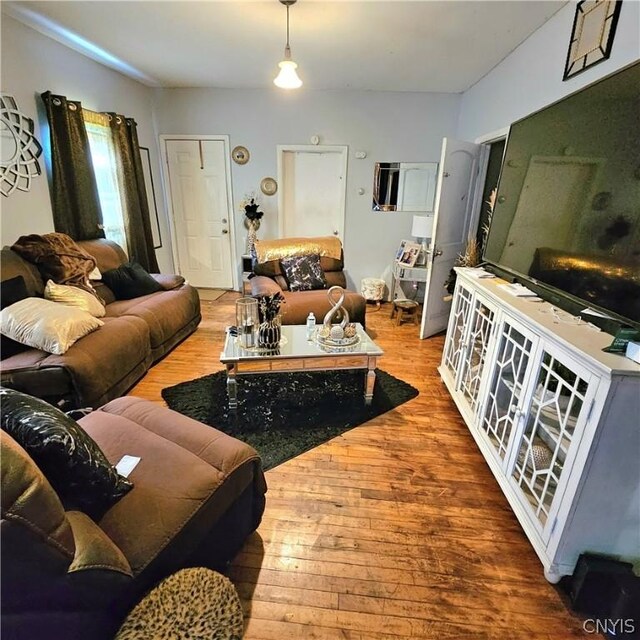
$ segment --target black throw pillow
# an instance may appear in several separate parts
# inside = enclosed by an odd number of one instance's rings
[[[292,257],[280,259],[280,263],[289,287],[289,291],[306,291],[326,288],[327,282],[320,261],[320,257],[317,253],[308,255]]]
[[[41,400],[11,389],[0,388],[0,426],[25,449],[56,491],[66,509],[78,509],[95,518],[99,517],[105,510],[128,492],[134,486],[129,480],[119,475],[97,444],[75,421],[58,409]]]
[[[142,266],[135,262],[128,262],[115,269],[107,271],[102,274],[102,282],[110,288],[117,300],[126,300],[135,298],[153,293],[162,290],[162,287]]]
[[[0,283],[0,310],[28,297],[29,296],[23,276],[16,276],[16,277],[5,280]],[[4,359],[31,348],[26,345],[19,343],[2,334],[0,341],[0,357]]]

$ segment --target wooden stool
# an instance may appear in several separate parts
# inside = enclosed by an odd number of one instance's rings
[[[419,304],[415,301],[403,299],[393,300],[390,318],[393,319],[396,314],[396,326],[400,326],[404,314],[406,314],[413,319],[413,324],[418,324],[418,318]]]

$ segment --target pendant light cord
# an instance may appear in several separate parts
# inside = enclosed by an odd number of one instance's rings
[[[287,25],[286,41],[286,45],[285,49],[288,53],[290,57],[289,33],[289,6],[287,3],[286,7]]]

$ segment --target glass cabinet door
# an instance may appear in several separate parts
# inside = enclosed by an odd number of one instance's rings
[[[511,476],[524,495],[542,530],[548,524],[563,475],[570,467],[570,450],[575,441],[579,439],[587,403],[586,398],[591,376],[588,372],[578,373],[579,367],[563,362],[543,349],[529,411],[525,417],[525,424],[520,441],[517,447]]]
[[[446,341],[443,359],[443,364],[449,371],[455,381],[459,370],[460,359],[464,348],[464,339],[467,326],[473,296],[472,292],[467,289],[458,283],[455,294],[454,303],[454,307],[452,311],[452,320]]]
[[[459,388],[470,409],[471,415],[476,414],[479,393],[482,374],[495,318],[495,310],[479,297],[473,300],[471,317],[469,323],[468,335],[465,341],[465,347],[461,353]]]
[[[522,403],[527,380],[528,367],[534,347],[534,336],[523,328],[517,327],[506,316],[499,328],[495,359],[479,427],[502,463],[506,464],[508,455],[510,441],[522,414]]]

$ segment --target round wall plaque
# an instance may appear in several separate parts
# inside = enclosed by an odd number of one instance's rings
[[[232,157],[233,161],[240,165],[246,164],[249,160],[250,156],[249,152],[247,148],[243,146],[236,146],[232,152]]]
[[[260,184],[260,188],[263,194],[270,196],[274,195],[277,191],[278,186],[276,180],[271,177],[265,177]]]

